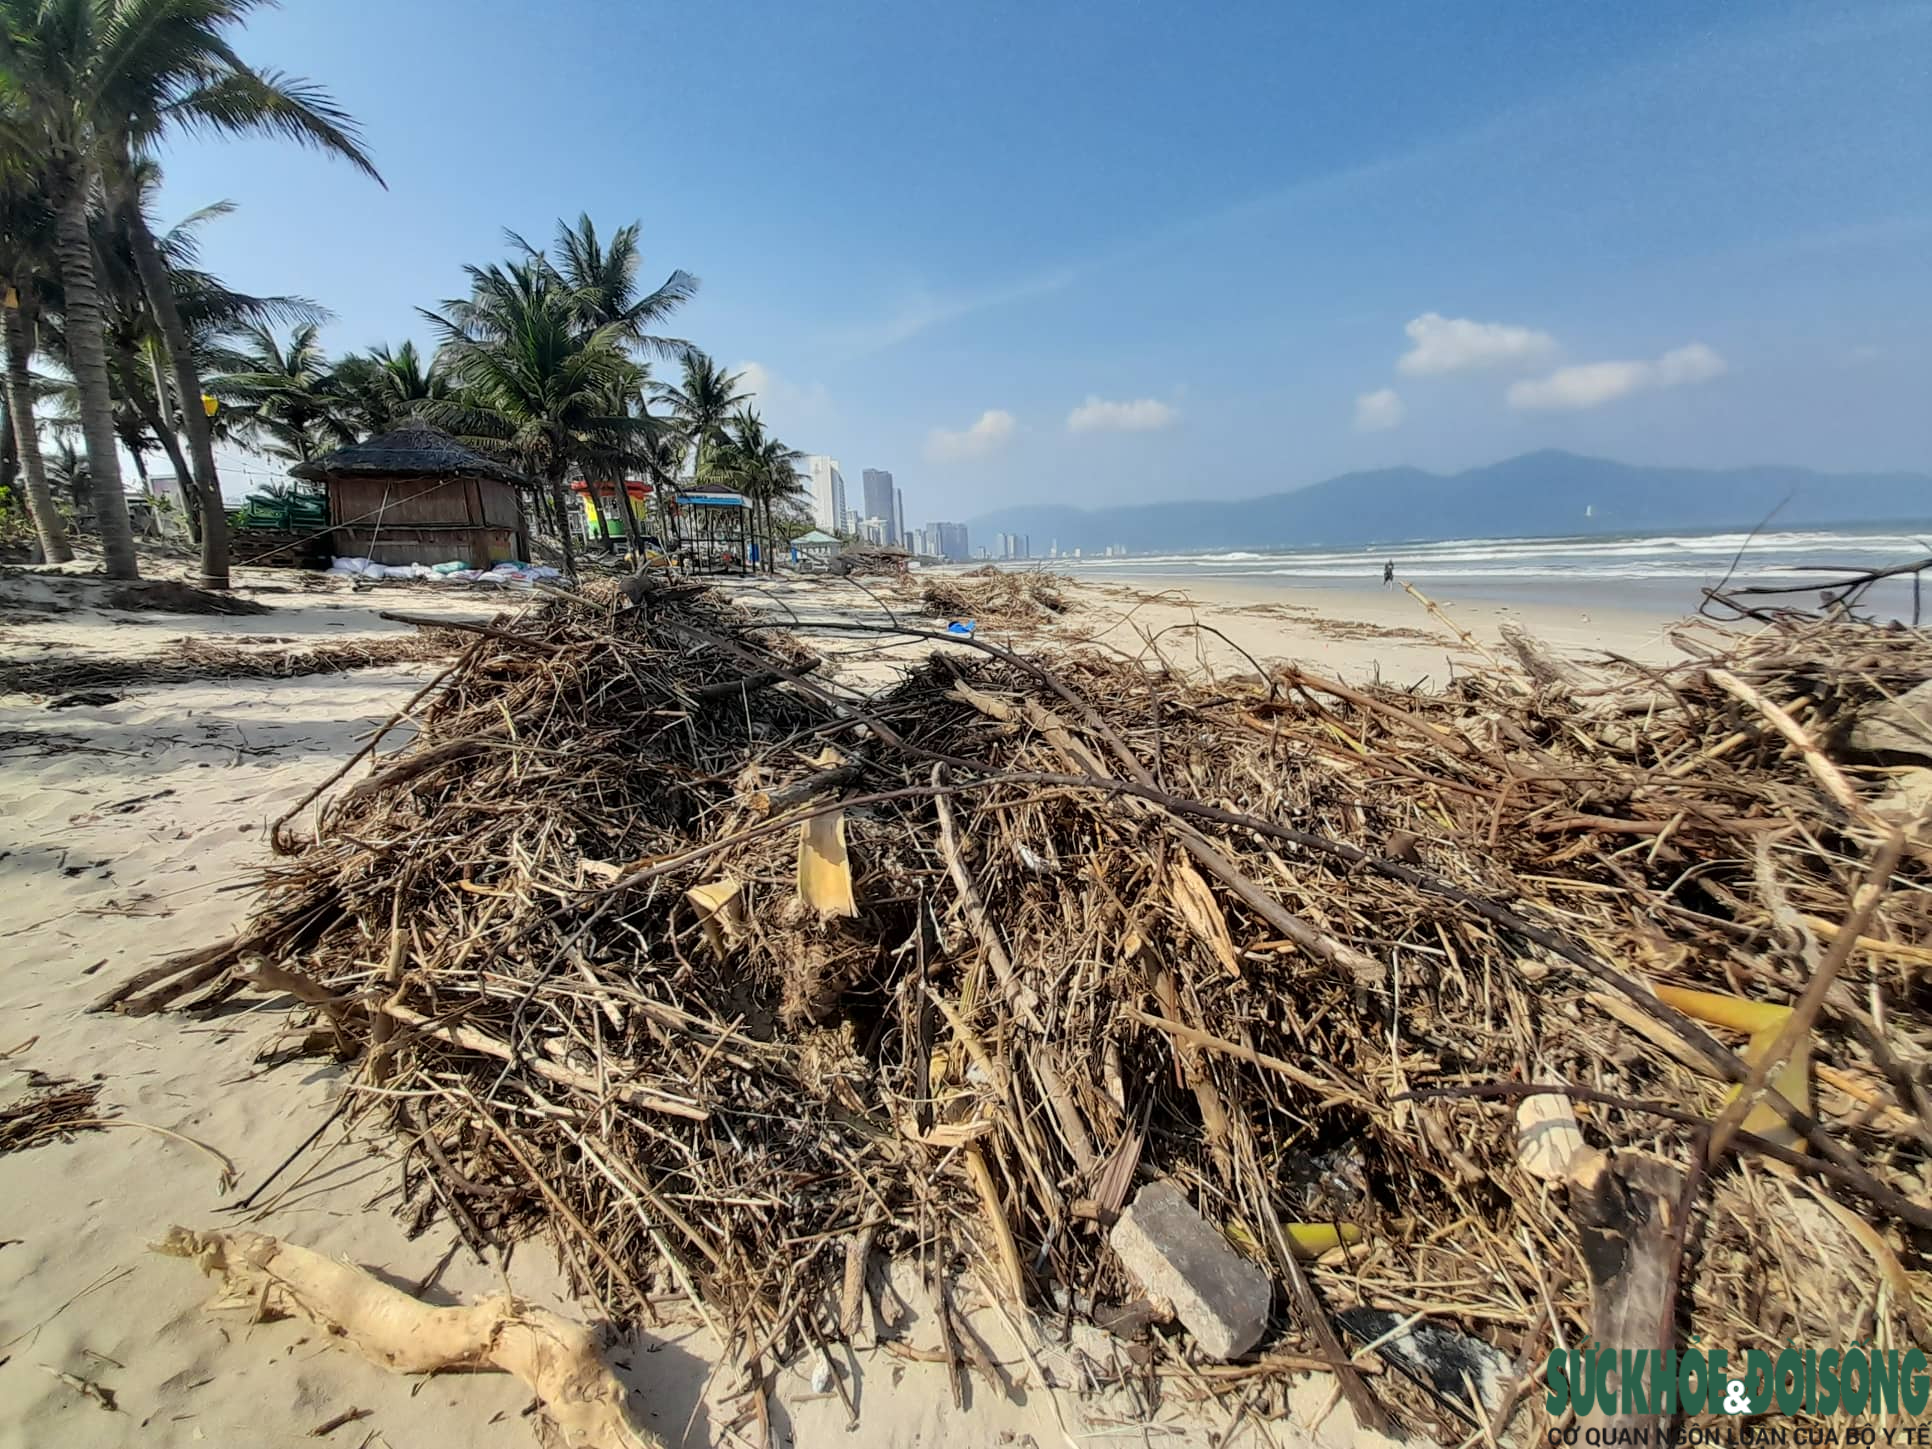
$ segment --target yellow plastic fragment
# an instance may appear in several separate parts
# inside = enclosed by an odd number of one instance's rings
[[[1666,986],[1653,987],[1659,999],[1696,1020],[1749,1033],[1749,1041],[1739,1057],[1753,1068],[1767,1058],[1790,1014],[1792,1008],[1748,1001],[1733,995]],[[1811,1039],[1809,1031],[1794,1045],[1789,1060],[1769,1083],[1781,1097],[1808,1114],[1811,1110],[1810,1081]],[[1775,1106],[1762,1101],[1746,1115],[1741,1129],[1784,1146],[1795,1146],[1801,1137]],[[1734,1086],[1724,1097],[1727,1103],[1735,1099],[1740,1088]]]

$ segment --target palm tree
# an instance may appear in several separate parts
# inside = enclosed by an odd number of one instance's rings
[[[441,338],[441,355],[460,391],[451,401],[425,404],[424,416],[452,429],[471,445],[509,454],[544,484],[554,511],[566,573],[574,578],[576,569],[563,484],[573,464],[595,459],[613,440],[649,432],[647,421],[614,409],[614,400],[634,382],[636,365],[626,351],[621,328],[614,324],[584,331],[575,318],[570,294],[549,266],[536,260],[466,269],[473,287],[469,298],[446,300],[441,311],[423,313]]]
[[[28,508],[45,562],[62,564],[74,558],[65,527],[50,493],[38,436],[31,372],[40,285],[52,267],[52,217],[35,177],[0,174],[0,288],[4,288],[5,396],[13,440],[24,482]]]
[[[332,386],[343,398],[347,413],[361,437],[372,436],[395,429],[419,410],[419,404],[446,400],[452,395],[447,371],[433,358],[426,364],[412,341],[405,340],[393,352],[387,344],[378,344],[366,353],[349,353],[336,360],[332,372]]]
[[[176,307],[164,257],[139,207],[138,166],[168,129],[280,135],[343,157],[380,182],[350,119],[319,87],[243,64],[224,35],[266,0],[0,0],[0,84],[18,102],[0,145],[44,162],[56,221],[71,357],[94,474],[109,574],[134,577],[135,564],[113,442],[112,413],[100,303],[85,240],[88,199],[103,181],[117,204],[128,208],[135,260],[162,336],[187,432],[204,516],[203,574],[212,586],[227,583],[226,540],[208,422],[193,406],[202,394],[186,327]]]
[[[233,423],[268,454],[294,462],[307,462],[329,448],[356,440],[351,413],[319,340],[319,327],[314,321],[295,325],[284,342],[264,323],[252,322],[238,328],[233,346],[210,348],[209,359],[225,369],[207,380],[207,387],[216,398],[235,405]]]
[[[626,344],[652,356],[681,357],[691,350],[688,342],[654,335],[650,330],[695,296],[700,280],[681,270],[674,270],[658,288],[647,294],[641,293],[637,279],[642,263],[639,222],[621,227],[605,244],[588,215],[582,213],[574,227],[558,221],[555,241],[556,261],[512,232],[509,239],[530,259],[554,270],[568,292],[571,315],[587,330],[616,326]]]
[[[747,406],[732,418],[730,439],[715,465],[753,504],[754,524],[765,541],[763,552],[767,570],[771,571],[776,539],[776,505],[799,497],[804,486],[795,464],[805,455],[769,435],[757,414]]]
[[[165,265],[165,279],[199,389],[202,364],[210,343],[249,325],[320,323],[331,314],[306,298],[287,296],[256,297],[233,290],[199,267],[201,228],[235,211],[233,202],[221,201],[199,209],[156,237],[146,219],[146,201],[159,190],[160,170],[145,160],[135,167],[135,200],[95,213],[97,279],[107,323],[110,371],[137,380],[117,387],[117,396],[139,413],[142,428],[153,433],[169,457],[188,503],[188,526],[195,541],[206,544],[201,523],[205,502],[191,463],[181,450],[181,433],[209,426],[200,391],[185,397],[179,393],[179,376],[139,269],[137,227],[150,236]],[[203,577],[212,574],[204,548]]]
[[[100,175],[100,153],[92,109],[102,86],[94,64],[97,15],[90,0],[0,0],[0,79],[10,103],[0,141],[10,165],[39,171],[54,221],[56,258],[64,291],[70,367],[78,390],[91,486],[108,576],[123,579],[139,577],[122,486],[100,306],[94,278],[87,205]]]
[[[656,384],[655,394],[669,406],[692,450],[692,480],[703,482],[713,451],[731,441],[725,427],[733,409],[746,400],[746,395],[736,391],[741,378],[729,372],[694,347],[684,354],[681,384]]]

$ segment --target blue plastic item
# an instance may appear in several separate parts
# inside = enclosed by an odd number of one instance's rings
[[[974,634],[976,626],[976,620],[953,620],[948,623],[947,630],[950,634],[965,636],[970,636]]]

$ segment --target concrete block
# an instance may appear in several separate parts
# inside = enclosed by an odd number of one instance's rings
[[[1272,1299],[1271,1280],[1263,1270],[1234,1251],[1223,1236],[1168,1182],[1154,1182],[1142,1187],[1113,1227],[1109,1241],[1129,1272],[1152,1300],[1170,1305],[1205,1353],[1221,1359],[1233,1358],[1253,1348],[1265,1331]]]

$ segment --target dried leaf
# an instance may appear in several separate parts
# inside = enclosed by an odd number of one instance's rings
[[[1188,924],[1210,948],[1224,969],[1231,975],[1240,975],[1239,958],[1219,905],[1205,879],[1188,863],[1179,860],[1169,867],[1169,885],[1170,897]]]
[[[725,956],[731,943],[735,941],[744,923],[742,882],[727,874],[717,880],[692,887],[686,893],[686,898],[698,913],[708,946],[721,958]]]
[[[855,917],[857,913],[844,830],[844,815],[841,810],[812,816],[802,822],[797,861],[797,891],[800,899],[823,918],[835,916]]]

